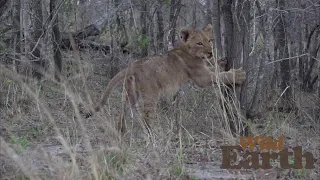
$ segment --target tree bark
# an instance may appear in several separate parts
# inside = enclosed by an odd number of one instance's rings
[[[267,70],[271,66],[265,67],[265,63],[270,59],[268,53],[270,42],[272,23],[268,23],[268,19],[273,19],[266,10],[261,8],[259,1],[255,1],[256,7],[258,11],[257,17],[265,14],[266,18],[260,18],[256,27],[258,27],[256,36],[259,37],[261,32],[262,37],[261,41],[263,41],[263,45],[261,49],[256,48],[256,49],[249,57],[253,59],[257,59],[259,63],[255,63],[250,69],[258,69],[256,76],[254,73],[255,79],[254,77],[255,83],[254,90],[250,105],[247,109],[247,118],[253,119],[258,117],[259,118],[261,114],[261,110],[265,109],[266,103],[261,103],[265,99],[264,95],[263,90],[268,91],[266,87],[269,85],[266,79],[270,79],[269,77],[272,72]]]
[[[116,10],[117,8],[116,15],[116,30],[115,34],[117,34],[116,45],[116,52],[119,53],[119,47],[122,49],[128,45],[129,40],[125,25],[124,18],[124,16],[122,8],[121,9],[120,5],[122,2],[122,0],[115,0],[114,3]]]
[[[21,6],[21,1],[19,0],[15,0],[17,1],[13,1],[13,19],[12,17],[13,23],[12,23],[14,31],[12,41],[13,50],[14,54],[13,67],[18,73],[19,71],[19,66],[20,62],[19,62],[21,50],[21,33],[20,22],[21,22],[20,18]]]
[[[227,63],[225,67],[226,72],[227,71],[231,69],[233,65],[233,59],[232,55],[233,53],[233,49],[232,44],[234,40],[233,27],[232,5],[232,0],[223,0],[221,3],[221,15],[222,19],[221,23],[222,39],[222,52],[223,56],[227,58]]]
[[[44,61],[41,57],[40,48],[41,50],[41,37],[43,32],[43,28],[42,26],[43,22],[42,7],[42,1],[40,0],[31,0],[31,7],[33,15],[32,20],[33,24],[32,41],[30,44],[30,46],[32,57],[31,56],[32,62],[32,75],[39,80],[41,79],[43,75],[42,73],[44,66]]]
[[[290,78],[291,77],[290,72],[290,67],[289,60],[284,60],[280,61],[280,76],[281,78],[280,87],[282,91],[283,95],[282,100],[283,98],[283,103],[284,103],[282,108],[286,107],[291,108],[290,98],[291,99],[292,99]],[[275,32],[276,44],[277,42],[276,48],[279,52],[279,58],[282,59],[287,58],[290,56],[289,55],[286,37],[286,23],[285,16],[283,12],[280,12],[280,14],[277,25],[276,24]],[[285,8],[285,1],[283,0],[276,0],[277,6],[280,10],[284,10]]]
[[[222,34],[222,42],[223,56],[227,58],[227,63],[225,67],[226,72],[232,68],[238,68],[243,65],[245,71],[247,68],[247,63],[249,56],[249,50],[250,12],[250,0],[239,0],[234,5],[232,0],[226,0],[221,2],[221,12],[222,20],[221,24]],[[233,133],[247,134],[247,127],[243,121],[243,117],[246,117],[247,104],[246,89],[247,85],[246,80],[240,89],[240,87],[236,87],[236,94],[232,91],[232,87],[227,88],[224,93],[228,101],[228,105],[226,105],[232,109],[227,109],[227,113],[230,120],[230,128]],[[238,102],[233,101],[239,101],[240,108],[232,106],[236,105],[237,107]],[[240,115],[236,112],[240,109]],[[240,125],[240,129],[236,128]]]
[[[306,72],[304,77],[303,80],[303,84],[302,89],[305,90],[309,91],[313,89],[314,82],[312,77],[311,74],[313,71],[315,63],[316,62],[315,59],[320,48],[320,42],[317,40],[320,36],[320,25],[316,25],[311,31],[309,37],[308,35],[308,40],[306,50],[306,52],[310,55],[309,66],[305,68]]]
[[[210,24],[212,24],[212,20],[211,5],[211,1],[213,0],[206,0],[206,14],[205,21],[205,25]]]
[[[220,21],[221,15],[220,8],[221,4],[220,0],[213,0],[212,12],[213,24],[214,37],[215,43],[215,47],[218,60],[221,56],[222,58],[222,50],[221,33],[221,26]]]
[[[148,34],[147,17],[147,2],[141,4],[140,18],[141,24],[141,34],[140,41],[141,53],[141,57],[144,57],[148,55]]]
[[[154,16],[156,12],[155,13],[156,9],[153,13],[150,9],[147,13],[148,18],[147,18],[149,26],[148,24],[148,36],[150,40],[149,39],[150,46],[148,47],[150,52],[152,50],[153,50],[153,54],[156,54],[157,48],[155,44],[154,27],[155,26],[154,19],[155,19]],[[151,9],[151,7],[148,8]]]
[[[233,55],[234,59],[234,64],[235,68],[242,67],[246,70],[248,69],[249,49],[250,43],[249,44],[250,38],[250,1],[248,0],[238,0],[238,1],[234,18],[239,25],[234,27],[235,32],[234,33],[235,37],[233,45],[235,45],[234,51],[232,52],[236,53]],[[236,87],[237,96],[240,100],[240,106],[241,112],[244,117],[246,116],[247,104],[247,81],[245,81],[242,85],[241,87]]]
[[[305,83],[303,81],[304,75],[305,77],[304,68],[305,70],[304,66],[304,62],[305,58],[303,55],[303,57],[299,57],[298,59],[299,61],[298,65],[299,69],[299,74],[298,72],[299,78],[300,87],[303,88],[302,86],[304,86],[301,84]],[[300,30],[299,43],[299,50],[298,55],[299,55],[303,54],[304,50],[303,42],[304,38],[304,34],[303,29],[304,29],[304,25],[301,23],[299,30]]]
[[[193,2],[192,17],[192,28],[194,28],[194,30],[197,26],[197,19],[196,15],[197,9],[197,4],[194,0]]]
[[[320,84],[320,80],[318,80],[318,97],[320,97]],[[320,75],[320,64],[318,67],[318,75]],[[320,98],[319,99],[319,106],[320,104]]]
[[[0,10],[0,20],[2,20],[2,16],[7,12],[9,8],[8,9],[10,2],[9,4],[9,0],[0,0],[0,5],[1,3]]]
[[[222,48],[222,52],[223,56],[227,58],[227,62],[225,66],[224,65],[225,71],[226,71],[230,70],[233,65],[232,49],[232,45],[234,36],[233,31],[233,24],[232,9],[232,5],[233,1],[231,0],[223,0],[221,3],[221,16],[222,18],[221,22]],[[226,88],[222,89],[226,100],[222,100],[222,104],[229,120],[227,126],[229,126],[231,131],[231,133],[236,134],[238,131],[236,127],[237,127],[237,123],[238,119],[235,112],[232,104],[233,104],[232,100],[234,95],[232,91],[231,92],[232,87],[228,87],[230,88]]]
[[[170,7],[169,25],[170,33],[169,40],[172,46],[175,44],[176,38],[176,22],[180,12],[182,4],[181,5],[181,0],[171,0]]]
[[[53,22],[52,33],[53,52],[54,56],[54,66],[55,76],[56,80],[60,81],[60,76],[62,68],[62,58],[60,50],[61,38],[59,27],[59,22],[57,8],[56,9],[57,1],[55,0],[50,0],[50,14],[52,22]]]
[[[157,37],[158,51],[162,53],[164,52],[164,23],[162,9],[162,0],[158,0],[158,7],[156,12],[157,14],[157,20],[158,32]]]

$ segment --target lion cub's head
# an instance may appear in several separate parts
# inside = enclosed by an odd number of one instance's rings
[[[185,45],[191,55],[204,59],[207,57],[208,59],[212,58],[212,47],[211,47],[213,42],[212,39],[212,28],[213,28],[211,24],[210,24],[202,30],[197,30],[189,28],[182,28],[180,31],[180,35],[181,43]]]

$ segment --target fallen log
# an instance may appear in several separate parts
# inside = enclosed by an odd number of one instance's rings
[[[96,50],[99,51],[101,50],[102,51],[106,54],[110,53],[111,47],[108,45],[100,44],[93,41],[87,40],[85,40],[86,38],[99,35],[101,33],[95,25],[89,25],[82,30],[71,34],[79,50],[90,49]],[[60,46],[62,49],[67,49],[72,50],[72,48],[70,40],[68,33],[62,33],[62,37],[61,41]]]
[[[110,53],[111,51],[111,47],[109,45],[105,45],[97,43],[93,41],[83,40],[76,40],[75,38],[75,42],[77,46],[77,48],[81,51],[83,51],[85,49],[90,49],[98,51],[102,51],[106,54]],[[70,40],[68,39],[62,39],[62,43],[60,45],[61,49],[64,49],[73,50],[71,44]]]
[[[88,49],[88,48],[99,51],[103,51],[106,55],[107,54],[111,52],[111,47],[108,45],[104,45],[97,43],[93,41],[89,41],[83,40],[79,42],[78,45],[79,50]]]
[[[81,39],[85,39],[90,36],[96,36],[100,34],[100,32],[98,28],[94,25],[90,25],[86,27],[82,30],[75,33],[74,34],[74,38]]]

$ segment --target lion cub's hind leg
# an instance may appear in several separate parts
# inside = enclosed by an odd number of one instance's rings
[[[130,76],[125,79],[124,89],[122,93],[122,98],[124,101],[122,105],[122,107],[120,115],[120,119],[118,123],[118,129],[123,135],[126,131],[126,128],[125,117],[128,111],[132,109],[134,107],[138,100],[138,93],[136,87],[135,80],[134,76]],[[129,109],[130,107],[131,109]]]
[[[158,96],[156,95],[148,94],[148,96],[142,98],[142,108],[141,117],[143,121],[145,128],[146,128],[149,135],[152,135],[152,129],[151,129],[153,122],[156,118],[156,111],[158,99]]]

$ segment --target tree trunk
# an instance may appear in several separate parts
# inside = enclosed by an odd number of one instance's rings
[[[36,77],[39,81],[43,76],[42,72],[44,67],[44,61],[41,57],[40,51],[41,47],[41,38],[43,31],[42,26],[43,22],[42,7],[42,1],[40,0],[31,0],[31,5],[30,7],[32,10],[33,15],[32,20],[33,24],[32,41],[30,44],[30,46],[32,57],[32,73],[33,77]]]
[[[211,5],[211,1],[213,0],[206,0],[206,14],[205,21],[205,25],[210,24],[212,24],[212,20]]]
[[[3,19],[6,18],[6,14],[9,14],[6,12],[8,12],[10,8],[9,9],[10,3],[10,1],[8,0],[0,0],[0,5],[1,3],[0,10],[0,21],[1,21],[5,20]]]
[[[157,20],[158,32],[157,37],[158,51],[161,53],[165,52],[164,51],[164,23],[162,9],[162,0],[158,0],[158,8],[156,12],[157,14]]]
[[[148,36],[150,40],[149,39],[150,46],[147,48],[149,48],[149,52],[150,54],[151,50],[153,50],[153,54],[156,54],[156,51],[157,47],[155,45],[155,35],[154,31],[155,21],[154,19],[155,11],[153,13],[150,9],[147,13],[148,19],[147,17],[148,23],[148,32],[149,36]],[[151,7],[148,8],[151,9]]]
[[[234,33],[235,37],[233,45],[237,46],[234,49],[235,54],[233,55],[234,59],[234,64],[235,68],[242,67],[246,70],[248,69],[249,49],[250,43],[249,44],[250,38],[250,1],[248,0],[238,0],[238,1],[234,18],[239,25],[234,27],[235,32]],[[244,117],[246,116],[247,104],[247,86],[248,84],[246,80],[242,85],[241,87],[236,87],[237,96],[240,100],[240,105],[241,113]]]
[[[282,91],[283,95],[282,100],[283,98],[283,103],[284,103],[282,108],[291,107],[290,99],[292,99],[290,77],[290,67],[289,60],[283,60],[281,61],[280,62],[280,79],[281,77],[280,87]],[[279,20],[277,24],[275,29],[276,43],[277,43],[276,50],[279,50],[279,59],[289,58],[289,55],[286,37],[286,28],[285,30],[286,24],[284,12],[280,12]],[[276,0],[277,6],[280,10],[284,10],[285,8],[285,1],[283,0]]]
[[[171,0],[170,8],[169,25],[170,34],[169,39],[169,43],[171,43],[172,47],[175,43],[176,39],[175,34],[176,36],[176,22],[180,12],[182,4],[181,5],[181,0]]]
[[[234,5],[232,0],[226,0],[221,2],[221,12],[222,20],[221,24],[222,34],[222,42],[223,56],[227,58],[227,63],[225,67],[226,72],[232,68],[238,68],[243,65],[245,71],[247,67],[247,63],[249,55],[249,36],[250,26],[249,22],[250,14],[250,1],[246,0],[239,0]],[[232,91],[232,87],[227,88],[230,90],[226,89],[224,93],[228,102],[226,106],[230,108],[227,109],[228,118],[230,123],[230,128],[233,133],[247,134],[247,128],[243,122],[243,117],[246,117],[246,97],[246,89],[247,83],[245,82],[242,86],[242,88],[236,86],[236,94]],[[236,106],[240,103],[240,109]],[[231,12],[234,8],[236,12]],[[237,110],[240,110],[240,114],[238,114]],[[239,127],[240,129],[236,128]]]
[[[250,69],[258,69],[257,75],[254,74],[255,85],[253,95],[251,101],[250,108],[247,109],[247,118],[253,119],[259,117],[261,112],[265,109],[267,103],[261,103],[266,99],[263,92],[269,92],[268,88],[269,84],[270,76],[273,72],[269,69],[273,66],[265,66],[266,62],[270,62],[269,50],[272,31],[272,21],[272,16],[269,15],[269,12],[261,8],[259,1],[256,1],[255,5],[258,11],[258,17],[265,14],[265,18],[259,18],[259,20],[253,20],[259,22],[256,25],[258,34],[257,32],[256,36],[259,37],[261,32],[263,45],[260,51],[257,47],[252,54],[250,58],[257,59],[260,63],[254,63],[253,67],[250,67]]]
[[[123,10],[121,9],[120,5],[122,2],[122,0],[115,0],[114,2],[116,10],[117,8],[116,15],[116,32],[117,36],[116,43],[116,52],[119,53],[118,49],[122,49],[128,45],[128,40],[129,40],[125,25],[124,18]]]
[[[233,35],[233,27],[232,6],[232,0],[223,0],[221,3],[221,15],[222,19],[221,22],[222,48],[222,52],[223,56],[227,58],[227,62],[224,68],[225,68],[226,71],[230,70],[233,65],[232,51]],[[225,121],[229,123],[229,124],[225,125],[230,127],[231,133],[235,134],[238,132],[237,127],[236,129],[237,125],[238,118],[236,118],[234,109],[232,106],[232,100],[234,95],[232,91],[230,90],[233,88],[225,88],[223,89],[222,90],[226,100],[222,100],[222,104],[227,115],[228,121]]]
[[[12,46],[14,54],[13,67],[18,73],[19,71],[19,66],[20,62],[19,61],[21,57],[20,58],[21,48],[21,36],[20,19],[21,5],[21,1],[19,0],[15,0],[17,1],[13,1],[13,19],[12,17],[13,22],[13,26],[14,32],[12,40]]]
[[[312,29],[308,37],[307,48],[306,46],[306,51],[309,55],[310,56],[309,61],[309,66],[306,66],[305,68],[306,72],[303,81],[303,87],[302,85],[303,90],[311,91],[313,88],[314,83],[315,83],[311,75],[313,71],[314,67],[316,61],[315,60],[316,57],[320,47],[320,43],[318,40],[318,39],[320,36],[320,25],[318,25],[313,28]]]
[[[134,12],[133,8],[134,7],[130,8],[130,13],[129,28],[130,30],[134,29],[136,26],[135,25]]]
[[[231,69],[233,65],[233,56],[232,58],[233,50],[232,44],[233,42],[233,25],[232,6],[232,0],[223,0],[221,3],[221,15],[222,19],[221,23],[222,39],[222,52],[223,56],[227,58],[227,63],[225,67],[226,72],[227,71]]]
[[[220,5],[221,5],[220,0],[213,0],[212,12],[213,24],[214,29],[213,30],[214,32],[215,48],[217,55],[218,60],[222,55],[222,48],[221,35],[221,31],[220,16],[221,18]]]
[[[299,71],[298,76],[299,74],[299,82],[301,86],[300,86],[302,89],[303,79],[305,75],[304,70],[305,69],[304,66],[305,56],[302,57],[300,57],[298,58],[299,64],[298,62]],[[303,34],[304,25],[301,23],[299,30],[300,30],[299,43],[299,50],[298,55],[299,55],[303,54],[304,48],[303,43],[302,43],[304,39],[304,32]]]
[[[320,80],[318,80],[318,97],[320,97],[320,84]],[[320,65],[318,65],[318,75],[320,75]],[[319,105],[320,103],[320,98],[319,99]],[[319,77],[319,79],[320,79],[320,78]]]
[[[197,4],[194,0],[193,2],[192,17],[192,28],[194,28],[194,30],[197,26],[197,19],[196,15],[197,9]]]
[[[141,34],[140,41],[141,53],[141,57],[144,57],[148,55],[148,34],[147,17],[147,3],[142,3],[141,6],[140,16],[141,26]]]
[[[77,12],[79,16],[80,22],[76,23],[80,25],[79,28],[82,29],[89,23],[88,13],[89,11],[87,10],[88,6],[86,5],[87,1],[88,0],[79,0],[78,3],[79,3],[77,7],[78,12]]]
[[[54,66],[55,76],[56,80],[60,81],[60,76],[62,68],[62,58],[60,50],[61,38],[59,27],[59,22],[57,9],[56,10],[57,1],[55,0],[50,0],[50,13],[51,19],[53,23],[52,32],[53,54],[54,52]]]

